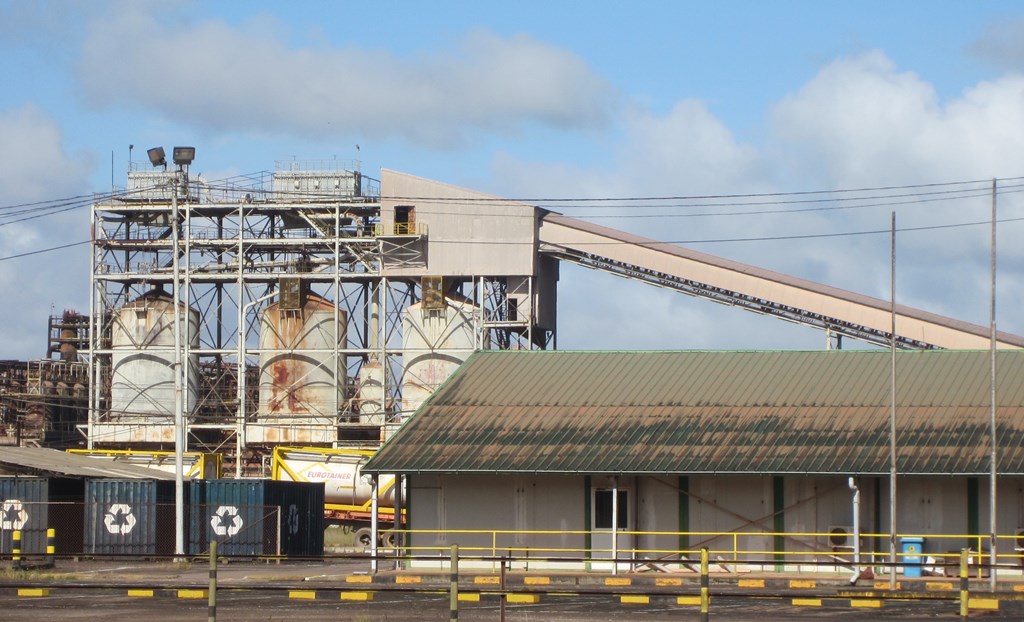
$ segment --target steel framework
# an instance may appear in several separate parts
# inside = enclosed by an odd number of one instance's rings
[[[403,371],[402,316],[410,306],[424,298],[426,278],[388,277],[385,260],[426,264],[415,242],[428,238],[426,227],[381,223],[380,182],[360,174],[358,162],[279,163],[274,175],[260,174],[217,185],[189,176],[188,170],[129,171],[127,189],[95,201],[92,208],[91,305],[88,351],[90,391],[88,421],[82,428],[90,449],[100,446],[144,446],[161,449],[174,442],[171,420],[112,408],[111,389],[115,376],[113,333],[124,329],[121,311],[150,292],[166,294],[177,313],[174,344],[133,343],[148,356],[163,356],[175,368],[175,409],[186,409],[186,448],[234,453],[239,474],[245,462],[259,461],[275,438],[291,443],[376,444],[404,415],[400,388]],[[259,357],[268,353],[259,346],[260,315],[272,304],[280,301],[293,289],[332,302],[336,325],[346,329],[331,345],[288,349],[288,356],[313,357],[333,368],[335,378],[346,378],[341,398],[327,423],[277,421],[275,425],[299,429],[277,435],[255,432],[265,425],[258,398]],[[476,344],[519,349],[547,346],[553,335],[537,335],[530,318],[510,317],[505,279],[497,275],[461,279],[435,278],[443,287],[441,294],[472,302],[481,309],[475,320]],[[184,308],[198,315],[198,338],[182,335]],[[195,390],[195,404],[187,403],[189,390]]]

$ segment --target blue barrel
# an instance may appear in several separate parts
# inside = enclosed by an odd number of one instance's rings
[[[922,557],[924,545],[924,538],[920,537],[905,537],[901,539],[901,546],[903,569],[903,573],[905,577],[922,577]]]

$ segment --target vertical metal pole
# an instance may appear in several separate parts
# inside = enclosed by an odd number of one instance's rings
[[[505,613],[506,609],[507,595],[505,591],[506,587],[506,563],[511,563],[511,550],[508,550],[505,557],[501,562],[500,577],[500,582],[499,586],[501,591],[500,598],[500,613],[499,622],[505,622]]]
[[[340,203],[336,203],[334,218],[334,245],[333,252],[334,286],[335,298],[333,307],[333,338],[334,390],[332,396],[333,405],[331,420],[331,428],[334,432],[326,431],[333,439],[337,440],[337,430],[340,422],[339,413],[343,403],[345,392],[345,382],[342,371],[347,369],[342,363],[343,356],[339,350],[347,348],[347,343],[340,343],[342,334],[340,323],[341,314],[340,307],[342,297],[341,290],[340,263]]]
[[[709,606],[710,602],[709,585],[709,551],[707,547],[702,547],[700,553],[700,616],[701,622],[708,622],[709,618]]]
[[[853,492],[852,504],[853,520],[854,556],[854,572],[849,582],[854,585],[860,577],[861,570],[860,561],[861,556],[860,551],[860,490],[854,477],[848,477],[848,486]]]
[[[97,312],[97,300],[96,291],[98,284],[96,272],[97,268],[96,221],[96,205],[92,204],[90,212],[90,218],[91,222],[90,269],[91,280],[89,294],[90,319],[88,380],[89,384],[89,405],[87,413],[87,447],[90,451],[94,449],[95,425],[99,403],[98,394],[98,387],[101,376],[95,371],[98,364],[98,358],[95,353],[98,348],[102,313]]]
[[[371,545],[370,549],[371,553],[371,571],[375,574],[378,570],[378,523],[379,501],[379,477],[376,473],[371,476]]]
[[[184,236],[183,297],[182,306],[184,310],[184,331],[182,343],[181,361],[183,396],[182,426],[180,431],[181,435],[181,453],[187,452],[188,443],[188,418],[194,405],[190,388],[192,377],[192,371],[190,363],[191,355],[191,277],[190,273],[191,267],[190,257],[191,253],[191,202],[188,195],[188,176],[186,171],[182,176],[184,204]],[[196,335],[198,336],[198,325]]]
[[[245,351],[246,338],[245,321],[245,311],[246,307],[244,281],[243,282],[244,252],[243,240],[244,236],[244,201],[239,204],[238,229],[238,247],[236,260],[238,265],[236,303],[238,308],[237,325],[238,333],[237,373],[237,383],[238,417],[236,424],[236,456],[235,473],[236,479],[242,479],[242,466],[246,432],[245,422],[246,398],[246,368],[247,370]]]
[[[172,270],[173,274],[172,293],[172,305],[174,309],[173,337],[174,341],[174,438],[175,452],[174,456],[175,472],[175,555],[184,555],[184,495],[182,442],[183,414],[184,410],[182,390],[181,349],[181,308],[179,247],[178,176],[175,175],[171,194],[172,200],[172,213],[170,221],[172,232]]]
[[[969,590],[968,557],[968,548],[963,548],[960,553],[960,591],[959,606],[960,614],[963,619],[967,618],[969,611]]]
[[[991,280],[990,323],[990,388],[991,396],[990,431],[990,502],[989,506],[990,520],[990,589],[995,592],[997,584],[997,483],[998,465],[996,368],[996,344],[997,340],[996,325],[996,239],[997,180],[992,179],[991,212],[990,272]]]
[[[405,553],[404,548],[405,540],[404,525],[402,520],[405,502],[403,494],[403,477],[400,473],[396,473],[393,480],[394,512],[393,534],[394,538],[396,559],[394,568],[399,569],[403,566],[401,556]]]
[[[216,622],[216,603],[217,581],[217,565],[218,561],[217,552],[217,540],[211,540],[209,547],[209,576],[208,599],[208,622]]]
[[[388,335],[388,279],[382,276],[380,280],[380,316],[379,321],[380,333],[379,350],[382,369],[381,378],[381,409],[383,421],[387,422],[388,392],[388,382],[390,370],[387,339]],[[379,268],[383,271],[383,265]],[[402,321],[399,316],[398,321]]]
[[[612,492],[611,552],[612,562],[612,574],[616,575],[618,571],[618,561],[617,563],[618,551],[617,541],[618,539],[618,478],[613,476],[612,481],[613,487]]]
[[[459,568],[459,555],[458,544],[452,544],[450,555],[450,622],[457,622],[458,618],[458,590]]]
[[[896,294],[896,276],[895,259],[896,237],[896,215],[894,210],[891,214],[891,244],[890,269],[891,285],[891,339],[890,348],[891,352],[890,387],[890,516],[890,589],[896,589],[897,532],[896,525],[897,482],[896,435],[896,306],[895,298]]]

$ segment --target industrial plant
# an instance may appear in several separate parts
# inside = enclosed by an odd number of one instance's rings
[[[618,538],[618,530],[823,532],[838,524],[843,538],[862,517],[877,532],[904,528],[884,511],[897,505],[887,478],[889,371],[901,349],[900,367],[918,371],[899,380],[913,389],[898,407],[936,416],[900,420],[906,446],[898,471],[917,478],[901,508],[917,528],[978,534],[984,521],[985,431],[982,350],[1001,351],[1001,428],[991,444],[1013,444],[1024,426],[1018,373],[1024,338],[980,326],[588,223],[538,207],[389,170],[372,179],[353,161],[286,161],[271,173],[214,181],[190,174],[195,148],[149,149],[146,165],[131,164],[125,187],[96,197],[91,207],[90,308],[51,317],[46,359],[0,362],[0,441],[117,456],[117,452],[181,452],[215,459],[225,477],[327,482],[325,517],[357,525],[373,522],[356,539],[376,547],[380,519],[392,521],[408,506],[413,525],[436,535],[419,542],[444,547],[444,529],[550,530],[555,523],[592,534],[611,532],[610,554],[646,541],[652,555],[692,547],[689,537]],[[845,337],[891,350],[868,353],[710,354],[557,356],[535,350],[556,350],[559,263],[569,262],[696,297],[821,329],[837,350]],[[1005,460],[1006,489],[1018,502],[1000,505],[999,521],[1010,538],[1024,527],[1021,455]],[[591,551],[607,537],[589,536],[558,540]],[[927,523],[931,499],[951,509],[943,522]],[[851,518],[847,490],[872,494]],[[756,541],[777,552],[793,545],[776,534]],[[945,378],[959,373],[973,384],[944,393]],[[832,553],[833,543],[811,539],[796,548]],[[490,513],[471,512],[473,499],[494,497]],[[772,457],[763,454],[767,437],[780,440]],[[851,460],[831,460],[837,450],[860,452]],[[874,552],[895,546],[876,537]],[[976,351],[940,358],[941,350]]]

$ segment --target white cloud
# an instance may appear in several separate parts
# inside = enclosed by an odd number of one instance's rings
[[[88,239],[88,206],[49,217],[12,222],[39,213],[31,211],[13,216],[14,211],[35,210],[37,202],[50,202],[66,197],[85,195],[89,186],[86,178],[91,166],[90,158],[64,153],[62,130],[53,119],[36,106],[28,105],[0,111],[0,173],[0,236],[0,254],[4,257]],[[81,246],[66,251],[36,255],[0,262],[0,298],[6,302],[0,321],[0,343],[4,343],[4,356],[11,358],[37,358],[45,354],[46,320],[53,306],[58,311],[75,306],[84,311],[87,304],[88,276],[86,247]]]
[[[789,152],[803,154],[798,163],[816,162],[827,176],[823,181],[841,187],[975,179],[1018,174],[1017,160],[1024,129],[1024,76],[1008,75],[994,81],[981,83],[965,91],[961,97],[944,104],[938,100],[934,87],[912,72],[900,71],[880,50],[832,62],[797,92],[786,97],[775,107],[773,121],[778,136]]]
[[[914,73],[902,70],[878,51],[830,62],[798,90],[781,100],[767,117],[763,143],[743,144],[701,101],[685,100],[661,117],[637,109],[625,124],[625,137],[616,147],[615,166],[591,171],[551,162],[531,163],[504,155],[494,161],[494,176],[519,196],[664,196],[869,187],[1019,176],[1020,145],[1024,143],[1024,77],[1011,74],[973,85],[953,100],[941,101],[932,85]],[[903,198],[881,199],[871,208],[732,217],[597,220],[601,224],[668,241],[882,231],[879,235],[722,244],[691,244],[691,248],[884,299],[889,298],[889,211],[896,210],[899,229],[988,220],[990,204],[988,182],[982,181],[973,198],[934,202]],[[618,317],[622,305],[607,300],[627,299],[638,321],[621,323],[622,336],[613,343],[633,341],[640,347],[657,347],[647,327],[684,323],[690,326],[686,347],[779,347],[782,341],[798,347],[822,347],[824,337],[805,337],[803,332],[778,332],[775,320],[744,319],[708,303],[681,297],[669,306],[658,294],[637,293],[627,284],[601,280],[590,272],[566,272],[561,300],[563,317],[607,311],[607,317]],[[978,226],[899,233],[897,244],[897,298],[900,303],[985,325],[988,317],[988,226]],[[1012,285],[1024,268],[1024,249],[1013,243],[1024,224],[1009,222],[1000,229],[1000,325],[1007,330],[1024,333],[1024,322],[1008,311],[1022,304]],[[1024,208],[1010,181],[999,199],[1000,219],[1024,217]],[[563,341],[579,342],[577,319]],[[602,212],[637,216],[635,207]],[[815,207],[797,204],[778,206],[782,210]]]
[[[982,34],[971,46],[971,51],[983,58],[994,61],[997,65],[1018,71],[1024,70],[1024,18],[1016,17],[999,20],[989,25]]]
[[[576,55],[524,35],[504,38],[482,30],[469,34],[450,49],[422,51],[406,59],[384,51],[349,47],[288,47],[278,25],[267,19],[256,18],[237,28],[215,21],[171,24],[144,10],[129,10],[91,23],[78,67],[79,82],[91,103],[100,106],[115,106],[128,102],[157,110],[170,119],[227,132],[241,130],[319,138],[342,135],[397,137],[438,148],[458,143],[480,130],[505,135],[536,123],[555,130],[599,125],[607,121],[609,102],[615,100],[611,88]]]

